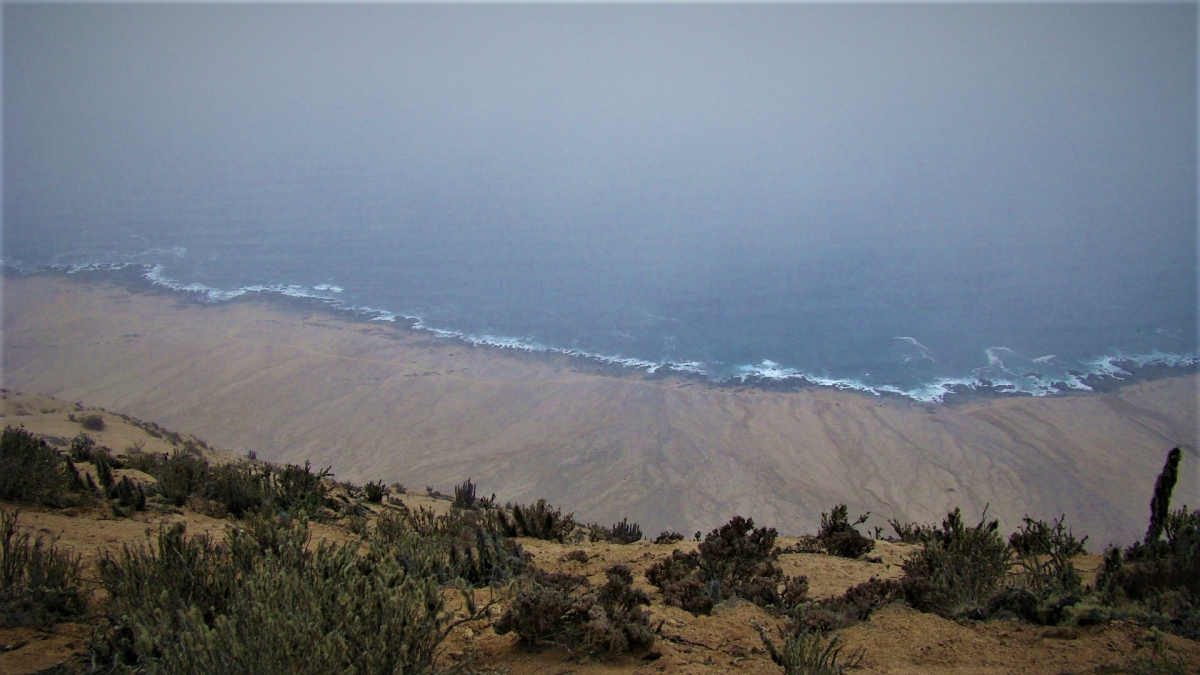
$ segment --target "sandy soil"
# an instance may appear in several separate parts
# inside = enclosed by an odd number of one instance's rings
[[[593,675],[625,673],[707,674],[732,671],[775,675],[781,671],[767,658],[753,622],[781,631],[781,620],[746,602],[720,604],[711,616],[694,616],[677,608],[663,606],[658,592],[645,581],[644,570],[676,549],[692,550],[695,542],[658,545],[645,541],[623,546],[606,543],[559,544],[531,539],[518,539],[539,568],[585,575],[602,584],[606,567],[623,562],[635,572],[635,585],[651,593],[651,624],[662,627],[652,653],[629,654],[607,664],[575,659],[562,648],[533,653],[518,646],[514,635],[497,636],[490,625],[503,611],[503,597],[486,588],[476,593],[479,604],[500,597],[489,618],[458,626],[444,645],[442,661],[447,665],[470,651],[482,668],[505,669],[512,675]],[[923,614],[898,604],[880,610],[868,621],[841,632],[845,655],[862,649],[862,664],[851,672],[869,674],[979,673],[986,674],[1110,672],[1133,656],[1144,630],[1122,623],[1090,628],[1048,629],[1008,622],[962,624]],[[20,526],[35,535],[47,536],[84,559],[85,578],[95,583],[95,559],[124,545],[151,545],[159,527],[183,520],[190,533],[223,537],[232,524],[190,510],[155,507],[129,518],[116,518],[104,507],[61,509],[0,502],[0,511],[20,510]],[[33,673],[83,654],[87,642],[103,624],[102,616],[87,622],[61,624],[46,630],[24,628],[0,629],[0,673]],[[881,561],[850,560],[815,554],[785,554],[779,560],[787,574],[806,574],[814,597],[834,596],[872,577],[895,578],[911,546],[880,541],[872,553]],[[74,430],[61,423],[68,404],[36,396],[3,392],[4,423],[19,421],[35,434],[60,437]],[[344,521],[310,523],[313,540],[347,545],[360,541]],[[113,414],[102,440],[145,441],[146,431]],[[429,508],[444,514],[450,504],[419,489],[399,497],[411,508]],[[1169,637],[1170,644],[1186,655],[1192,665],[1200,664],[1200,643]],[[1086,573],[1095,573],[1100,555],[1078,557],[1075,564]],[[586,562],[564,560],[566,553],[579,549],[589,554]],[[371,521],[386,505],[366,505]],[[454,591],[446,592],[451,607],[462,605]],[[795,543],[793,538],[780,538],[779,545]],[[215,455],[234,459],[213,448]]]
[[[1108,394],[993,400],[930,408],[900,400],[823,390],[783,393],[710,387],[690,380],[611,376],[573,362],[469,347],[389,325],[344,320],[325,312],[251,300],[204,307],[170,295],[59,276],[7,278],[4,289],[4,385],[123,412],[207,439],[213,444],[275,461],[311,461],[357,483],[378,478],[446,490],[469,476],[503,501],[547,498],[586,519],[609,523],[628,517],[647,530],[706,531],[738,513],[792,534],[814,531],[822,510],[846,501],[855,513],[873,512],[869,525],[888,529],[887,518],[933,522],[957,505],[973,520],[985,509],[1011,531],[1025,514],[1047,519],[1061,514],[1094,545],[1137,538],[1144,530],[1150,492],[1167,450],[1178,444],[1188,448],[1177,501],[1200,504],[1196,446],[1196,377],[1188,376],[1138,383]]]

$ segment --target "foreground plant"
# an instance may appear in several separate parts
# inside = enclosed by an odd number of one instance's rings
[[[18,512],[0,512],[0,610],[0,626],[46,626],[56,621],[75,617],[85,613],[86,607],[80,575],[80,558],[58,549],[53,542],[47,543],[42,536],[32,539],[29,533],[17,534]]]
[[[100,671],[133,669],[147,673],[203,672],[208,673],[432,673],[436,651],[450,628],[440,585],[433,577],[411,572],[397,555],[380,550],[362,556],[355,545],[341,547],[322,543],[312,549],[305,523],[287,519],[250,519],[247,527],[231,529],[227,543],[218,543],[204,535],[188,537],[181,524],[159,531],[157,546],[125,546],[120,553],[107,555],[99,561],[100,582],[110,597],[107,613],[111,625],[105,636],[91,645],[92,659]]]
[[[837,663],[843,647],[838,644],[839,636],[835,635],[826,645],[820,632],[791,634],[786,636],[782,650],[776,646],[763,626],[754,621],[753,625],[759,633],[765,648],[774,662],[783,668],[785,675],[842,675],[846,669],[858,667],[865,653],[861,648],[851,653],[842,663]]]

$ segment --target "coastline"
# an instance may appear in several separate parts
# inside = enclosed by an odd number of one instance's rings
[[[1144,356],[1127,358],[1107,357],[1097,360],[1098,372],[1069,371],[1071,383],[1053,382],[1043,394],[1016,390],[1011,384],[976,378],[950,378],[923,385],[922,389],[903,391],[893,386],[869,386],[773,366],[767,371],[780,371],[781,377],[750,373],[739,377],[714,378],[698,364],[653,363],[634,357],[610,356],[577,350],[535,346],[509,339],[480,339],[450,330],[426,326],[419,317],[403,316],[381,309],[348,306],[337,298],[312,294],[303,286],[262,286],[222,293],[207,287],[193,287],[157,278],[158,265],[132,263],[73,266],[51,266],[22,271],[5,264],[1,269],[5,279],[13,275],[28,276],[46,275],[120,285],[131,293],[157,293],[200,308],[226,303],[262,302],[280,308],[304,312],[320,312],[343,321],[373,325],[388,324],[397,329],[425,336],[435,344],[447,346],[457,344],[520,359],[539,359],[549,363],[571,367],[579,373],[658,382],[684,382],[739,394],[747,391],[781,393],[827,390],[850,392],[876,400],[897,401],[925,407],[965,405],[1012,398],[1037,398],[1115,393],[1128,386],[1165,378],[1193,375],[1200,371],[1200,361],[1192,354],[1179,365],[1168,365]],[[913,395],[923,389],[925,396]]]
[[[1008,527],[1027,514],[1045,519],[1065,514],[1077,531],[1098,541],[1131,539],[1145,529],[1144,499],[1170,447],[1183,444],[1196,462],[1196,376],[1191,374],[1128,384],[1116,392],[1044,397],[1004,396],[937,406],[818,387],[788,392],[644,375],[584,371],[571,357],[475,347],[383,322],[348,320],[302,300],[193,303],[154,288],[126,289],[101,276],[38,275],[5,280],[5,386],[120,411],[198,436],[219,447],[276,461],[313,461],[356,483],[379,479],[445,490],[469,477],[505,502],[545,498],[592,521],[615,522],[626,516],[647,531],[708,529],[738,513],[751,514],[790,535],[814,530],[822,512],[842,501],[886,530],[888,518],[930,523],[957,506],[974,518],[986,507]],[[1200,501],[1200,475],[1187,474],[1176,489],[1181,503]]]

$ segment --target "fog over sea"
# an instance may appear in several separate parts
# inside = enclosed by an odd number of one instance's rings
[[[782,381],[936,400],[953,388],[1043,395],[1090,388],[1099,376],[1126,377],[1140,366],[1196,367],[1197,335],[1197,6],[1190,4],[1080,4],[311,5],[9,4],[3,7],[4,195],[3,260],[15,269],[137,265],[149,280],[217,303],[254,293],[312,296],[383,322],[407,318],[439,335],[502,348],[565,352],[648,371],[672,370],[717,380]]]

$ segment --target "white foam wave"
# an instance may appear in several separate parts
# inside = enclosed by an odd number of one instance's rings
[[[519,337],[474,333],[428,325],[423,317],[367,306],[351,305],[338,297],[345,289],[330,283],[307,286],[288,284],[251,285],[232,289],[220,289],[198,283],[184,283],[168,277],[162,264],[120,263],[56,264],[33,267],[5,258],[0,264],[26,274],[48,269],[73,273],[124,269],[133,266],[142,268],[142,275],[148,282],[176,291],[194,294],[204,301],[218,304],[251,294],[265,293],[321,301],[335,310],[349,312],[372,321],[410,321],[412,329],[425,331],[438,338],[457,340],[471,345],[533,353],[559,354],[654,374],[664,370],[706,378],[713,382],[792,382],[876,395],[895,395],[923,403],[942,403],[948,395],[973,391],[1040,396],[1058,395],[1065,390],[1090,391],[1094,389],[1084,381],[1093,378],[1125,379],[1134,376],[1127,368],[1164,367],[1197,367],[1196,354],[1176,354],[1157,351],[1135,354],[1118,353],[1080,361],[1072,369],[1054,354],[1030,359],[1005,346],[984,349],[987,365],[974,371],[973,377],[942,377],[907,388],[891,384],[872,383],[856,378],[841,378],[782,365],[766,358],[757,364],[734,366],[731,376],[714,373],[709,365],[699,361],[648,360],[636,357],[599,353],[544,344],[532,336]],[[913,338],[899,335],[895,339],[921,349],[922,357],[933,360],[925,346]]]

